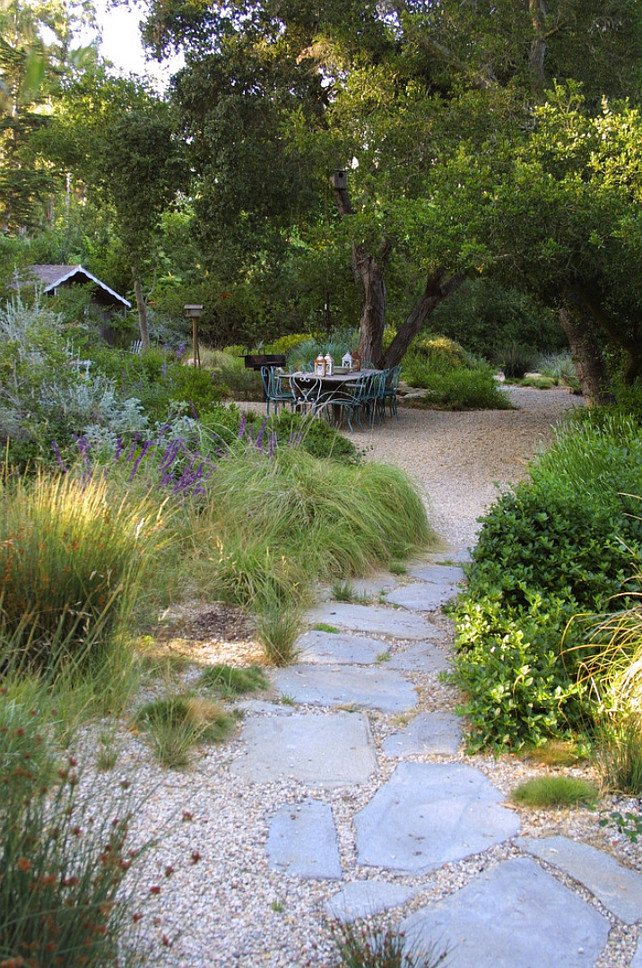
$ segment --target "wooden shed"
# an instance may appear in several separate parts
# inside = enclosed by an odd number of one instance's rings
[[[93,299],[99,305],[105,309],[108,316],[113,310],[127,311],[132,305],[127,299],[116,292],[87,270],[81,265],[32,265],[25,268],[21,274],[20,286],[30,282],[40,285],[44,294],[51,295],[56,295],[58,289],[79,285],[94,285]]]

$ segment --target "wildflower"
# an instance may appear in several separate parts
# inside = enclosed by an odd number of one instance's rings
[[[161,887],[157,885],[153,885],[155,886],[150,887],[150,893],[154,895],[159,895],[161,892]]]
[[[201,854],[198,850],[194,850],[191,854],[191,858],[192,864],[194,864],[198,863],[201,858]]]
[[[27,872],[31,869],[31,863],[27,857],[20,856],[16,862],[17,869],[22,871]]]
[[[64,463],[61,456],[59,448],[56,442],[52,440],[52,445],[57,462],[64,474],[68,472],[68,468]]]

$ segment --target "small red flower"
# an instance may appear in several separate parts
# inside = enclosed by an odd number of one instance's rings
[[[201,855],[199,851],[196,850],[191,852],[191,860],[193,864],[196,864],[201,859]]]
[[[159,895],[161,892],[161,887],[157,885],[153,885],[155,886],[150,887],[150,893],[154,895]]]

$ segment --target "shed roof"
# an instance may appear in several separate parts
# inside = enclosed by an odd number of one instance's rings
[[[127,308],[131,308],[131,303],[92,274],[81,265],[48,265],[32,265],[27,267],[25,274],[29,277],[34,278],[43,284],[45,293],[52,293],[61,285],[65,283],[94,283],[102,293],[107,295]]]

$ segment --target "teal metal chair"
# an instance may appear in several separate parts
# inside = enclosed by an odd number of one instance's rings
[[[394,415],[398,421],[397,399],[399,382],[401,373],[401,365],[397,365],[386,371],[386,377],[383,398],[384,414],[387,405],[391,416]]]
[[[278,414],[279,405],[288,405],[290,409],[294,409],[295,399],[294,394],[289,390],[284,390],[274,367],[265,366],[261,368],[261,374],[266,402],[267,415],[270,415],[270,405],[274,404],[274,415]]]

